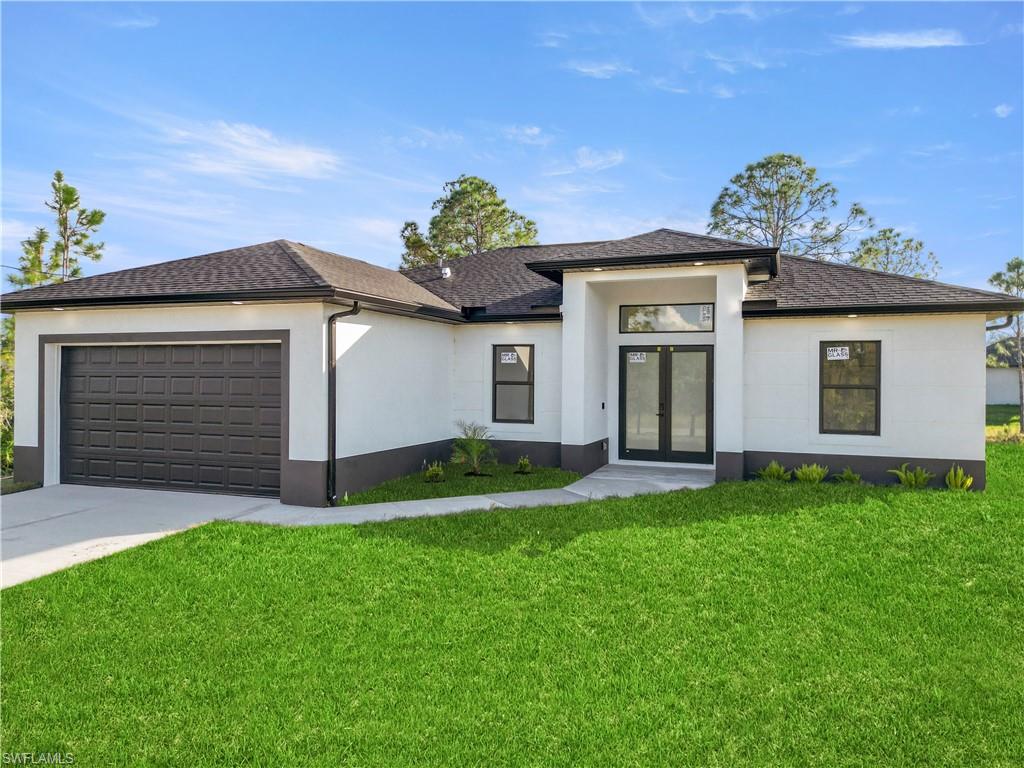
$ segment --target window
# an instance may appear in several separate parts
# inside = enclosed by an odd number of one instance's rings
[[[620,333],[684,332],[709,332],[714,330],[714,303],[700,304],[639,305],[629,306],[620,306]]]
[[[494,422],[534,423],[534,345],[493,345],[493,410],[492,417]]]
[[[822,341],[820,345],[820,432],[824,434],[849,434],[880,435],[880,341]]]

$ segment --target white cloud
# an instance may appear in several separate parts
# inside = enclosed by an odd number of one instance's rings
[[[846,4],[836,12],[836,15],[843,16],[855,15],[858,14],[864,10],[864,6],[860,4]]]
[[[764,4],[743,3],[735,5],[727,5],[723,3],[679,4],[658,3],[648,4],[638,3],[636,7],[638,15],[645,24],[655,28],[668,26],[683,22],[705,24],[714,20],[720,16],[729,16],[743,18],[749,21],[757,21],[782,12],[780,9],[771,8]]]
[[[904,107],[895,107],[886,109],[884,113],[886,117],[916,116],[922,114],[924,110],[918,105],[911,105]]]
[[[836,168],[849,167],[857,164],[874,153],[874,148],[866,146],[853,150],[838,157],[828,162],[820,164],[822,168]]]
[[[721,99],[731,99],[736,96],[736,92],[732,89],[723,85],[715,85],[710,90],[711,94],[716,98]]]
[[[634,70],[629,66],[617,61],[572,61],[564,63],[566,68],[584,76],[599,79],[609,79],[619,75],[632,73]]]
[[[716,68],[729,74],[735,74],[744,68],[750,68],[760,70],[768,69],[770,65],[763,59],[752,53],[743,53],[736,55],[729,56],[711,52],[707,52],[704,57],[713,63]]]
[[[623,150],[616,149],[603,151],[595,150],[587,146],[581,146],[576,153],[576,164],[579,169],[589,171],[601,171],[621,164],[625,157]]]
[[[554,138],[545,132],[538,126],[532,125],[513,125],[505,127],[502,131],[503,135],[508,139],[517,143],[536,146],[547,146]]]
[[[554,184],[546,183],[539,186],[527,186],[522,189],[523,197],[532,201],[550,204],[564,204],[570,201],[587,195],[602,194],[621,191],[621,185],[595,182],[594,181],[574,182],[567,181]]]
[[[537,46],[547,48],[560,48],[568,40],[569,36],[567,34],[551,31],[539,33],[538,38]]]
[[[667,78],[661,77],[655,77],[650,81],[652,86],[656,89],[675,94],[685,94],[689,93],[689,89],[683,86],[677,85]]]
[[[144,29],[156,27],[159,23],[159,19],[151,15],[136,15],[138,16],[114,18],[107,22],[108,26],[118,29]]]
[[[181,160],[186,168],[197,173],[255,180],[278,176],[313,179],[330,177],[338,168],[341,161],[335,153],[327,149],[281,139],[267,129],[244,123],[229,123],[222,120],[206,123],[182,123],[166,126],[164,137],[167,142],[182,149]]]
[[[411,134],[392,140],[402,147],[442,149],[451,146],[461,144],[465,138],[457,131],[446,129],[435,130],[422,127],[414,127]]]
[[[580,171],[595,173],[620,165],[625,160],[625,154],[621,149],[601,150],[596,150],[588,146],[581,146],[575,151],[572,163],[557,166],[545,172],[545,176],[558,176],[567,175]]]
[[[835,40],[843,46],[856,48],[892,50],[930,48],[935,47],[956,47],[968,45],[960,32],[952,29],[928,29],[903,32],[882,32],[835,36]]]
[[[942,142],[910,149],[908,153],[914,156],[921,157],[930,157],[948,152],[953,149],[954,145],[950,140]]]
[[[1013,107],[1010,105],[1005,103],[1001,103],[993,109],[993,113],[999,118],[1007,118],[1013,111]]]

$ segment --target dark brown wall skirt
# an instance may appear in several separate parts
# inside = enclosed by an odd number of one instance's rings
[[[744,454],[737,452],[716,452],[715,457],[715,477],[716,481],[731,480],[739,480],[743,479],[744,473]]]
[[[584,445],[561,444],[561,468],[585,475],[592,472],[608,463],[608,438],[603,439]]]
[[[43,452],[41,447],[31,446],[19,446],[15,445],[13,449],[14,457],[14,477],[16,482],[42,484],[44,480],[43,473]]]
[[[985,486],[985,460],[959,460],[904,457],[886,457],[859,455],[817,454],[747,451],[744,455],[744,469],[746,477],[753,477],[755,472],[775,460],[788,468],[815,463],[828,466],[833,473],[839,473],[847,466],[860,475],[864,481],[880,485],[896,483],[896,477],[886,472],[907,462],[911,468],[920,466],[936,475],[931,484],[935,487],[945,487],[944,481],[945,475],[953,464],[961,465],[965,472],[974,477],[973,490],[983,490]]]

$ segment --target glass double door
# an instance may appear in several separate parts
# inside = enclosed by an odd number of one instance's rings
[[[704,345],[682,346],[632,346],[620,347],[619,458],[633,460],[713,463],[713,347]]]

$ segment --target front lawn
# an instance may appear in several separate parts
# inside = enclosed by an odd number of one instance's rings
[[[517,474],[515,465],[498,464],[484,467],[485,476],[466,476],[467,469],[464,465],[448,464],[444,466],[444,482],[427,483],[422,472],[394,479],[339,500],[339,505],[360,504],[507,492],[554,488],[561,488],[579,479],[580,475],[560,468],[536,467],[528,474]]]
[[[990,440],[1005,440],[1021,434],[1020,411],[1018,406],[1012,405],[986,405],[986,437]]]
[[[79,765],[120,764],[675,766],[1013,766],[1024,756],[1024,509],[1024,445],[990,445],[988,491],[977,493],[771,483],[726,483],[707,489],[549,508],[520,509],[347,527],[291,528],[217,522],[2,592],[2,751],[71,752]]]

